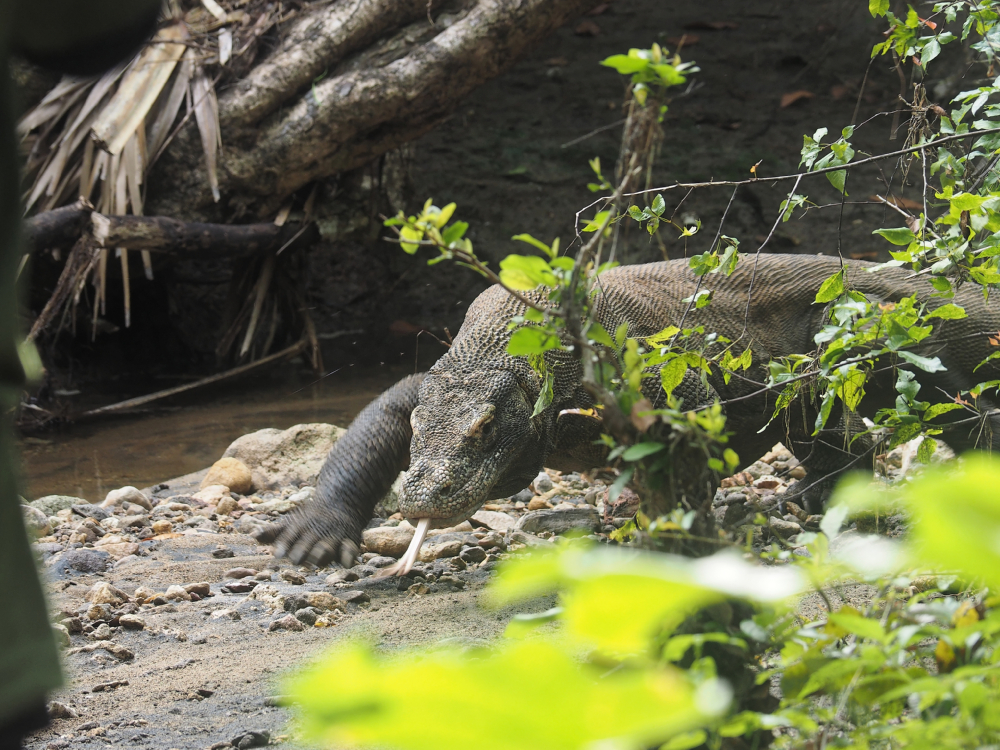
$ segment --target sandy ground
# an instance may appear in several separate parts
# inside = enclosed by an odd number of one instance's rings
[[[280,565],[248,536],[227,534],[225,541],[237,557],[216,561],[207,556],[218,540],[202,535],[164,542],[149,556],[100,577],[127,591],[141,583],[160,590],[174,584],[210,581],[215,595],[200,601],[161,605],[141,614],[147,623],[144,631],[122,631],[113,639],[136,653],[133,661],[121,662],[103,651],[66,656],[67,686],[52,697],[79,712],[79,718],[56,720],[49,729],[33,736],[27,747],[36,748],[88,745],[97,747],[206,748],[250,731],[268,732],[273,739],[288,734],[289,711],[270,705],[267,699],[280,693],[280,680],[290,667],[299,666],[345,638],[362,635],[385,647],[455,638],[498,638],[513,611],[486,611],[476,604],[488,575],[485,571],[458,574],[468,582],[464,590],[415,595],[398,591],[396,579],[363,579],[352,586],[369,594],[371,602],[351,606],[335,627],[294,632],[265,630],[275,613],[243,594],[220,594],[223,572],[233,567],[276,568]],[[95,575],[54,581],[53,605],[75,609],[83,604],[82,595],[98,579]],[[308,576],[306,585],[296,586],[277,579],[274,584],[285,594],[306,590],[329,591],[323,580],[328,571]],[[210,611],[235,608],[242,620],[209,619]],[[94,686],[124,680],[129,684],[95,693]],[[73,636],[74,646],[87,642],[84,636]],[[285,747],[300,747],[295,741],[287,741]]]

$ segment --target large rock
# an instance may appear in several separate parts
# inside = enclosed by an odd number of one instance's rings
[[[214,485],[223,485],[227,487],[233,492],[243,495],[249,494],[254,488],[251,471],[246,464],[237,458],[226,456],[215,462],[209,470],[200,485],[202,489]]]
[[[362,534],[363,543],[369,552],[374,552],[378,554],[398,558],[404,554],[415,532],[414,527],[406,523],[393,527],[377,527],[364,530]]]
[[[58,495],[48,495],[29,503],[29,505],[42,511],[47,516],[54,516],[61,510],[68,509],[74,506],[87,503],[87,500],[77,497]]]
[[[572,508],[545,510],[530,512],[521,517],[515,526],[517,530],[535,534],[545,531],[555,534],[560,534],[571,531],[581,531],[587,533],[591,533],[599,530],[601,526],[600,519],[595,509],[590,506],[578,506]]]
[[[472,516],[472,520],[484,526],[489,529],[504,532],[515,527],[517,522],[517,519],[505,513],[495,511],[479,510]]]
[[[119,489],[110,491],[101,505],[104,508],[110,508],[131,503],[138,505],[148,510],[152,510],[153,506],[149,499],[139,490],[132,486],[125,486]]]
[[[80,548],[67,551],[50,559],[50,564],[55,565],[60,572],[71,569],[84,573],[103,573],[110,567],[112,560],[111,556],[107,551],[87,548]]]
[[[108,604],[114,606],[121,605],[129,600],[128,594],[107,582],[102,581],[97,583],[83,595],[85,600],[94,604]]]
[[[318,423],[296,425],[284,431],[268,428],[240,437],[229,446],[222,457],[238,459],[250,470],[253,486],[258,490],[274,490],[292,485],[315,484],[322,465],[333,444],[346,431],[333,425]]]
[[[43,537],[50,533],[51,527],[48,516],[41,510],[35,507],[28,505],[21,506],[25,527],[30,535],[36,537]]]

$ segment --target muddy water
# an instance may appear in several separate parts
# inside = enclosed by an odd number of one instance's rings
[[[354,416],[382,391],[409,372],[401,368],[384,367],[368,370],[346,368],[317,382],[315,375],[304,371],[286,376],[243,380],[175,398],[140,414],[103,418],[77,424],[60,432],[21,440],[26,496],[31,499],[50,494],[70,494],[94,501],[103,499],[108,491],[126,485],[144,487],[206,467],[219,458],[230,443],[239,436],[263,428],[283,429],[304,422],[326,422],[347,426]]]

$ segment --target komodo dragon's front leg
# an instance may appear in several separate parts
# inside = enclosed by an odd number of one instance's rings
[[[361,533],[372,516],[375,504],[387,493],[398,474],[409,466],[411,436],[410,415],[417,403],[419,387],[426,374],[419,373],[405,378],[382,394],[359,414],[332,448],[320,472],[315,499],[291,514],[279,524],[269,525],[255,534],[258,542],[275,545],[275,557],[286,556],[296,564],[306,562],[319,566],[335,561],[350,567],[360,550]]]

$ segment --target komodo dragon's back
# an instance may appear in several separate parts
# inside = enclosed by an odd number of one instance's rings
[[[543,466],[577,468],[602,461],[593,444],[601,429],[598,422],[565,415],[567,411],[593,405],[581,385],[579,367],[569,354],[553,353],[554,401],[540,415],[531,416],[541,384],[525,359],[506,354],[510,319],[525,312],[523,304],[495,285],[475,299],[451,348],[427,373],[407,377],[368,406],[334,446],[322,470],[315,501],[259,535],[260,540],[276,542],[275,554],[320,564],[334,559],[348,565],[358,553],[361,531],[398,472],[407,468],[400,505],[407,517],[447,526],[468,517],[488,499],[507,496],[525,487]],[[843,267],[840,258],[796,255],[762,255],[742,259],[732,275],[712,274],[697,279],[685,260],[619,267],[600,275],[595,317],[608,331],[627,321],[630,337],[650,336],[671,325],[700,326],[733,340],[737,352],[751,348],[754,364],[744,377],[710,377],[710,386],[726,406],[732,446],[744,459],[753,460],[778,439],[788,439],[818,474],[835,471],[855,460],[835,434],[812,437],[809,419],[771,420],[776,394],[761,388],[768,360],[813,350],[826,316],[825,306],[813,303],[821,283]],[[1000,313],[974,288],[959,288],[954,300],[941,300],[927,281],[901,269],[887,268],[871,274],[872,263],[845,261],[848,286],[885,305],[914,293],[931,308],[953,301],[966,309],[967,318],[937,322],[934,335],[922,343],[919,353],[940,358],[947,371],[919,374],[921,397],[940,401],[985,379],[1000,377],[1000,370],[991,363],[974,374],[973,369],[991,352],[987,336],[1000,330]],[[1000,424],[994,417],[973,429],[955,429],[947,438],[956,449],[993,444],[993,432],[1000,436]],[[896,395],[891,378],[875,378],[862,406],[891,406]],[[711,305],[692,310],[684,300],[701,290],[711,291]],[[697,400],[701,397],[685,381],[683,396]]]

